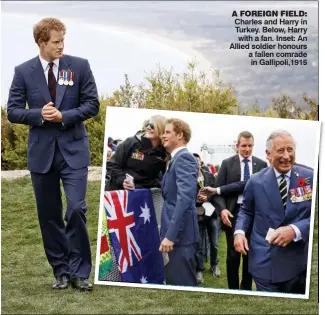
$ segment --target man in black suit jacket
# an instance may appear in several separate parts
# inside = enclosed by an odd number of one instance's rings
[[[243,256],[243,263],[242,280],[239,286],[239,268],[241,255],[235,251],[234,244],[234,228],[236,220],[243,198],[242,194],[245,188],[245,184],[251,175],[254,174],[267,167],[266,162],[252,155],[254,144],[254,137],[249,131],[244,131],[239,134],[236,146],[238,153],[222,162],[216,181],[216,188],[209,190],[215,194],[215,201],[217,205],[217,210],[225,227],[227,242],[227,272],[228,288],[235,289],[252,290],[252,277],[248,272],[248,261],[247,256]]]
[[[210,269],[214,277],[220,277],[220,270],[218,266],[219,259],[218,254],[218,243],[221,230],[221,225],[219,216],[216,211],[210,216],[205,216],[205,211],[202,205],[205,202],[212,202],[213,196],[208,197],[200,193],[201,188],[208,186],[215,187],[216,181],[214,175],[210,172],[205,171],[201,166],[201,157],[195,153],[193,154],[197,161],[199,168],[198,176],[197,193],[198,199],[197,197],[196,205],[198,213],[198,223],[199,227],[200,239],[197,245],[196,257],[197,265],[196,269],[197,273],[197,279],[198,283],[204,283],[203,272],[205,269],[203,255],[203,247],[205,235],[206,230],[208,235],[210,246]]]

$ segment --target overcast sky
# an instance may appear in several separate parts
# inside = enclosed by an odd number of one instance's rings
[[[195,58],[199,68],[206,71],[212,67],[220,70],[221,80],[234,88],[234,93],[243,107],[258,103],[263,109],[270,105],[273,97],[279,97],[280,93],[287,93],[295,99],[300,99],[304,92],[316,98],[318,93],[318,16],[317,12],[318,2],[288,1],[186,1],[28,1],[2,1],[1,5],[2,81],[1,91],[2,95],[1,100],[2,104],[6,101],[15,66],[37,55],[38,49],[33,41],[32,28],[40,19],[50,16],[59,18],[66,24],[67,28],[65,53],[75,55],[89,59],[100,93],[111,95],[124,81],[124,74],[128,73],[131,83],[136,84],[143,82],[147,72],[157,70],[157,63],[169,70],[172,65],[176,73],[183,72],[188,61]],[[245,50],[229,50],[230,43],[238,40],[231,14],[233,10],[250,9],[270,9],[305,9],[308,13],[308,65],[293,67],[251,67]]]
[[[155,69],[158,61],[163,68],[169,69],[172,67],[177,71],[181,71],[185,70],[187,62],[190,57],[187,53],[179,50],[171,46],[164,41],[155,40],[145,34],[131,33],[118,28],[103,27],[99,25],[84,23],[81,24],[72,19],[65,19],[65,23],[69,26],[65,41],[65,53],[85,58],[89,60],[97,85],[100,94],[108,93],[115,89],[119,89],[119,85],[123,83],[124,74],[127,73],[131,81],[139,83],[142,81],[146,71]],[[38,48],[33,40],[32,33],[33,24],[42,18],[41,16],[30,14],[25,15],[8,13],[2,13],[1,27],[2,31],[1,41],[2,45],[1,89],[2,93],[1,100],[2,104],[7,100],[9,88],[11,83],[14,71],[14,67],[25,61],[34,57],[38,54]],[[8,45],[5,43],[12,42],[13,35],[20,45]],[[23,49],[23,53],[17,53],[17,49]]]
[[[241,131],[248,130],[255,136],[255,142],[254,155],[265,160],[265,146],[266,140],[272,131],[279,129],[284,129],[291,133],[295,140],[297,145],[296,154],[296,161],[314,168],[317,162],[315,158],[319,150],[319,142],[320,122],[258,117],[249,117],[230,115],[224,115],[170,111],[165,111],[129,108],[107,107],[105,139],[110,135],[114,139],[120,138],[122,140],[135,134],[141,127],[144,120],[149,118],[153,115],[159,114],[169,118],[173,117],[182,119],[189,123],[192,130],[192,138],[188,146],[190,151],[198,153],[209,162],[220,164],[223,159],[233,155],[230,151],[224,154],[220,153],[215,155],[213,160],[211,160],[212,155],[200,151],[204,143],[209,146],[220,145],[232,145]]]

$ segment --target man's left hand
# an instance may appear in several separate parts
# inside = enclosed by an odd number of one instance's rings
[[[288,245],[296,236],[294,229],[290,226],[285,226],[277,229],[275,231],[270,238],[269,241],[270,244],[276,245],[284,247]]]
[[[163,253],[166,252],[167,252],[167,253],[173,250],[173,248],[174,242],[169,240],[166,238],[164,238],[159,248],[159,251]]]
[[[48,121],[53,122],[62,122],[62,114],[59,110],[54,107],[56,110],[54,112],[50,114],[44,113],[43,118]]]
[[[201,202],[206,202],[208,199],[208,197],[203,195],[199,195],[198,200]]]

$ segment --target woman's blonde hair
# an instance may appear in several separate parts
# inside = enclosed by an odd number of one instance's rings
[[[146,126],[148,123],[152,123],[156,132],[161,141],[161,139],[165,129],[167,119],[163,116],[159,115],[155,115],[148,119],[143,122],[142,133],[142,135],[145,135],[146,131]]]
[[[159,115],[155,115],[150,118],[149,122],[153,124],[156,132],[157,132],[158,137],[161,139],[161,138],[164,133],[167,119],[163,116]]]

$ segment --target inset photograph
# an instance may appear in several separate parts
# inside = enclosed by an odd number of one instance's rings
[[[128,108],[107,107],[100,209],[95,277],[95,284],[144,287],[167,289],[303,298],[308,298],[310,273],[311,251],[315,205],[320,129],[320,122],[285,119]],[[123,127],[117,117],[124,117]]]

